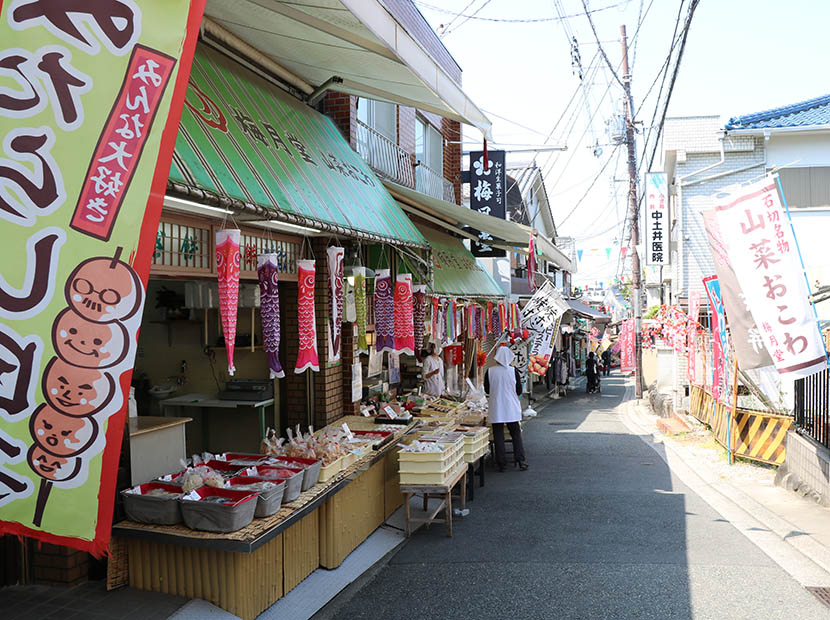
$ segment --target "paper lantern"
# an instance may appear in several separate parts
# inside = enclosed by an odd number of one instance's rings
[[[341,339],[341,326],[343,319],[344,275],[344,247],[327,247],[327,260],[329,276],[329,295],[330,303],[328,343],[328,362],[334,362],[340,359]]]
[[[414,354],[414,326],[412,280],[411,274],[397,274],[394,295],[394,348],[397,353]]]
[[[226,349],[229,375],[233,376],[235,372],[234,361],[234,349],[236,334],[239,287],[240,261],[240,229],[223,229],[216,232],[216,261],[218,276],[219,303],[222,327]]]
[[[317,338],[315,304],[315,279],[316,269],[314,260],[297,260],[298,272],[298,315],[299,337],[299,350],[294,372],[298,374],[309,368],[313,371],[319,371],[319,365],[317,349]]]
[[[356,322],[358,331],[357,348],[358,354],[363,354],[368,353],[369,349],[366,337],[367,307],[365,274],[366,272],[366,267],[354,267],[354,290],[356,314]]]
[[[280,325],[278,279],[278,255],[273,253],[259,255],[257,259],[257,270],[260,287],[261,315],[261,325],[264,345],[269,367],[271,379],[284,377],[284,373],[278,357],[280,341]]]
[[[377,271],[374,296],[375,308],[375,322],[376,352],[381,353],[386,351],[394,352],[394,320],[393,316],[394,300],[389,269],[382,269]]]

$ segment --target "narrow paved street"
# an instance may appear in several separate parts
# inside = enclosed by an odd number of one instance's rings
[[[472,514],[456,521],[454,538],[446,538],[441,525],[419,530],[384,569],[339,607],[334,617],[344,619],[393,617],[427,619],[464,618],[654,618],[737,619],[789,618],[806,619],[830,617],[829,611],[763,552],[672,474],[658,454],[623,423],[625,380],[616,375],[604,379],[602,396],[574,392],[565,400],[547,401],[539,409],[539,416],[524,425],[530,470],[491,474],[471,505]]]

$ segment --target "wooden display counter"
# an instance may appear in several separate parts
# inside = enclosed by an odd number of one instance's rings
[[[286,504],[273,516],[254,520],[250,525],[238,531],[224,534],[195,531],[182,525],[160,526],[123,521],[113,526],[114,548],[123,548],[128,555],[128,584],[136,588],[204,599],[246,620],[253,619],[319,567],[334,568],[384,521],[391,506],[399,502],[399,488],[387,498],[392,459],[397,456],[397,443],[418,424],[414,422],[397,431],[392,441],[369,453],[327,482],[317,484],[294,501]],[[372,420],[360,417],[347,417],[337,421],[337,426],[346,421],[353,430],[377,430]],[[114,587],[125,582],[109,584]]]

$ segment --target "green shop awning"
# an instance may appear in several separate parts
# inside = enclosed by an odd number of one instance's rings
[[[425,226],[419,226],[419,229],[427,239],[432,250],[434,289],[434,293],[466,297],[504,297],[505,293],[493,278],[464,246],[461,240]]]
[[[220,198],[227,198],[274,212],[277,220],[281,214],[290,214],[313,226],[316,222],[324,230],[331,230],[333,225],[385,241],[424,245],[426,241],[363,160],[349,146],[330,119],[212,48],[199,44],[195,55],[170,173],[171,186],[183,185]]]

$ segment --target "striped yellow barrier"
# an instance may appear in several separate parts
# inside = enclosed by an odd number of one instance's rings
[[[750,410],[737,409],[731,423],[731,442],[727,441],[727,431],[731,408],[719,402],[713,406],[713,398],[706,390],[698,386],[692,386],[690,393],[690,414],[697,419],[710,427],[716,440],[725,447],[731,443],[734,455],[753,460],[776,465],[784,464],[786,457],[786,433],[792,426],[793,422],[792,417]]]

